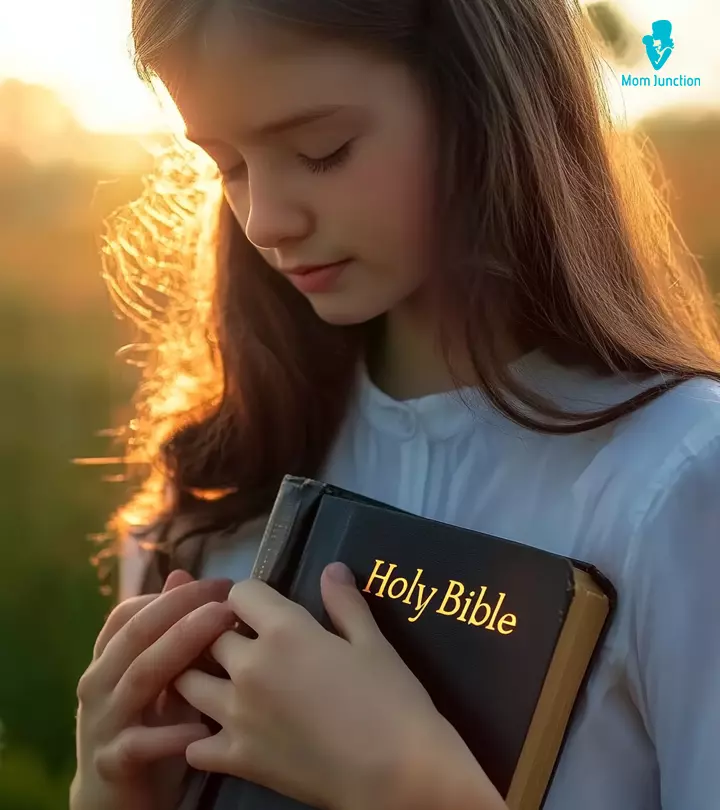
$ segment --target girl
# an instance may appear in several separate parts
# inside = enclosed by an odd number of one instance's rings
[[[578,6],[555,0],[133,0],[133,37],[139,75],[168,89],[193,140],[210,156],[217,175],[195,174],[191,164],[169,163],[129,217],[117,217],[106,255],[115,260],[111,289],[147,332],[149,352],[127,457],[149,470],[136,497],[110,521],[124,536],[121,602],[107,621],[79,687],[78,766],[72,790],[72,810],[127,808],[193,806],[182,768],[246,777],[319,808],[504,808],[504,801],[378,630],[358,589],[323,573],[323,599],[341,637],[327,633],[299,607],[248,575],[262,527],[284,473],[313,476],[425,515],[593,562],[619,589],[619,610],[574,719],[545,810],[711,810],[720,796],[720,637],[717,631],[720,504],[715,488],[720,459],[720,333],[703,274],[677,232],[631,135],[614,129],[603,99],[599,63]],[[256,638],[226,631],[237,618],[250,625]],[[206,648],[230,681],[197,659]],[[198,722],[203,714],[218,724],[217,734]],[[170,179],[180,190],[162,197]]]

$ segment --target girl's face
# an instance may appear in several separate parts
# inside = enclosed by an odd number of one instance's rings
[[[325,43],[273,29],[237,25],[217,12],[206,28],[199,54],[172,92],[187,129],[186,135],[205,149],[223,173],[226,198],[245,234],[266,261],[305,294],[321,319],[337,324],[361,323],[402,305],[408,305],[426,275],[434,166],[433,126],[425,99],[407,68],[345,46]],[[293,281],[292,268],[338,263],[350,260],[341,270]]]

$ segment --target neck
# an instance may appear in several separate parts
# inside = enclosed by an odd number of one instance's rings
[[[431,318],[417,307],[401,306],[390,312],[385,316],[380,340],[374,355],[368,359],[368,371],[375,384],[390,397],[400,401],[452,390],[458,387],[437,342],[437,330]],[[462,377],[462,385],[475,384],[472,370],[467,353],[457,350],[453,360],[456,370]]]

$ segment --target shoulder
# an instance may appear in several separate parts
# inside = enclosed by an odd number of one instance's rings
[[[720,507],[720,383],[708,378],[696,378],[680,384],[644,406],[606,426],[567,440],[578,443],[579,472],[573,478],[570,495],[578,523],[573,525],[582,552],[591,557],[621,586],[633,581],[639,565],[644,565],[648,555],[654,556],[653,567],[670,559],[669,545],[701,542],[700,535],[712,530],[699,524],[710,508]],[[625,401],[639,392],[636,384],[612,383],[613,391],[603,400]],[[593,405],[597,406],[600,397],[593,388]],[[601,394],[606,395],[611,384],[603,384]]]
[[[698,378],[683,383],[630,416],[618,431],[615,440],[627,469],[618,469],[617,476],[626,487],[628,573],[634,581],[650,578],[691,584],[708,565],[715,569],[720,563],[720,410],[720,383],[706,378]]]
[[[720,382],[712,378],[698,376],[668,389],[658,397],[609,425],[583,435],[598,447],[606,446],[616,453],[622,451],[627,456],[638,456],[639,464],[652,459],[653,464],[660,458],[670,455],[688,441],[696,448],[720,433]],[[667,380],[660,374],[651,377],[629,373],[600,377],[589,369],[580,367],[569,368],[560,366],[539,352],[537,357],[529,357],[520,375],[525,382],[559,406],[570,411],[591,413],[625,402]]]
[[[694,378],[675,387],[620,421],[613,432],[612,442],[630,467],[638,467],[643,481],[650,487],[671,487],[673,482],[696,467],[717,460],[720,449],[720,382],[706,378]]]
[[[605,426],[578,436],[579,444],[591,448],[585,477],[581,475],[579,484],[603,489],[615,504],[627,506],[637,520],[649,506],[649,500],[654,493],[671,489],[675,480],[697,465],[712,464],[720,451],[720,382],[708,377],[696,377],[675,386],[641,407]],[[559,403],[573,409],[592,411],[629,400],[662,381],[661,377],[652,378],[620,377],[598,379],[583,372],[561,377],[564,397]]]
[[[231,577],[237,581],[250,576],[260,542],[270,513],[263,513],[241,523],[236,529],[228,531],[206,530],[196,526],[191,519],[178,516],[174,519],[173,526],[166,539],[173,549],[172,554],[173,567],[180,567],[197,577]],[[149,584],[145,577],[150,574],[151,588],[159,591],[162,587],[156,565],[148,572],[153,560],[153,548],[158,538],[158,532],[142,528],[134,532],[130,531],[122,538],[119,559],[119,583],[118,596],[120,601],[143,592],[143,586]],[[181,537],[183,542],[174,544]]]
[[[653,467],[648,467],[647,492],[648,505],[643,518],[646,525],[662,518],[665,522],[677,517],[690,529],[711,506],[718,520],[715,528],[720,531],[720,416],[720,382],[703,378],[697,378],[680,385],[649,405],[645,421],[638,417],[628,431],[641,434],[645,446],[653,444],[655,449],[651,453]],[[702,514],[697,511],[702,506]]]
[[[697,379],[680,386],[649,407],[648,420],[658,428],[657,443],[662,451],[657,470],[648,478],[637,525],[630,544],[632,550],[626,575],[618,595],[625,607],[620,612],[625,641],[623,662],[633,696],[655,748],[663,785],[663,807],[673,808],[709,806],[708,797],[717,797],[720,784],[717,761],[720,696],[715,677],[720,670],[720,636],[708,628],[708,618],[720,615],[720,589],[716,586],[720,562],[720,385]]]
[[[646,424],[658,425],[662,423],[682,432],[701,426],[708,428],[720,429],[720,382],[706,377],[697,377],[686,381],[670,389],[647,405],[635,412],[629,421],[633,424],[639,426]]]
[[[143,580],[152,556],[151,550],[143,544],[140,536],[136,533],[129,531],[121,538],[118,559],[118,596],[117,601],[123,601],[130,597],[138,595],[142,592]]]

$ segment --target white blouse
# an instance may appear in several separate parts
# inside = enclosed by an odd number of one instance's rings
[[[453,392],[396,402],[377,388],[361,367],[359,394],[335,443],[321,479],[424,516],[500,536],[593,563],[611,579],[618,591],[617,613],[577,711],[544,810],[720,810],[720,800],[720,502],[720,384],[703,378],[686,382],[635,413],[603,428],[571,436],[545,435],[516,426],[476,395],[470,407]],[[602,379],[587,371],[562,369],[537,350],[514,364],[515,372],[565,407],[584,411],[624,400],[641,389],[631,377]],[[233,548],[217,548],[208,559],[204,576],[248,577],[262,529],[261,523]],[[130,552],[124,563],[123,591],[130,594],[137,586],[138,562]]]

